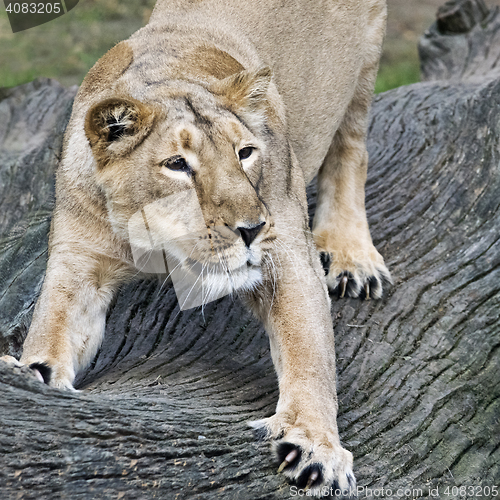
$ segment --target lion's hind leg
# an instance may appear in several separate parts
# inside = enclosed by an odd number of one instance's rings
[[[373,244],[368,225],[365,208],[365,196],[364,189],[367,175],[368,155],[366,148],[367,117],[372,96],[374,83],[378,66],[378,53],[374,49],[359,77],[356,90],[341,124],[334,137],[328,153],[318,175],[318,197],[316,213],[313,226],[314,239],[320,253],[329,289],[341,297],[380,298],[387,284],[391,283],[391,277],[382,257]]]

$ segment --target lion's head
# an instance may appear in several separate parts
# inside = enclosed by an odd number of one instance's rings
[[[174,284],[181,285],[192,295],[187,305],[198,305],[238,289],[250,289],[261,281],[261,265],[266,244],[274,238],[271,215],[259,195],[259,183],[264,169],[269,167],[269,130],[266,120],[267,94],[272,75],[268,67],[254,71],[242,71],[206,85],[180,80],[138,99],[125,95],[115,95],[93,105],[86,115],[85,132],[97,163],[96,176],[106,198],[110,220],[115,232],[130,241],[137,267],[147,272],[173,273]],[[201,291],[196,300],[193,292],[195,288]]]

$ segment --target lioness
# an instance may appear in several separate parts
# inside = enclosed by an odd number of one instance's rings
[[[384,0],[252,0],[159,0],[147,26],[117,45],[95,64],[80,87],[65,136],[62,161],[57,173],[56,204],[50,236],[47,273],[20,360],[52,387],[72,389],[75,373],[93,360],[104,334],[106,312],[118,286],[144,270],[133,252],[151,255],[158,249],[163,272],[182,271],[204,286],[200,304],[228,292],[237,292],[266,326],[281,393],[274,416],[250,423],[260,435],[272,441],[283,472],[300,486],[317,490],[326,484],[345,489],[355,486],[351,453],[342,448],[338,437],[334,341],[328,288],[340,296],[379,298],[390,276],[370,237],[364,203],[367,157],[365,142],[367,119],[384,32],[386,9]],[[312,233],[309,229],[305,188],[318,175],[318,202]]]

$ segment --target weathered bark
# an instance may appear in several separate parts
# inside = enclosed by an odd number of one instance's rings
[[[393,273],[396,283],[382,302],[333,299],[332,312],[336,334],[340,412],[339,425],[343,443],[355,454],[355,470],[360,487],[392,489],[394,499],[398,488],[421,488],[426,499],[430,488],[439,488],[441,498],[465,498],[452,494],[452,486],[491,486],[500,483],[500,195],[500,80],[490,75],[481,81],[436,81],[409,86],[376,96],[369,131],[370,172],[367,187],[367,207],[374,240]],[[276,472],[266,443],[255,443],[245,421],[273,414],[278,393],[265,331],[237,300],[227,297],[198,310],[180,312],[173,289],[145,281],[123,288],[109,314],[105,341],[93,365],[78,378],[79,394],[60,392],[38,383],[29,373],[0,364],[1,397],[0,480],[1,498],[73,499],[212,498],[267,499],[290,498],[289,485]],[[15,88],[0,103],[0,171],[2,202],[0,254],[0,325],[2,353],[17,353],[43,276],[56,153],[74,92],[65,90],[50,80]],[[490,14],[486,32],[494,33],[500,16]],[[28,132],[27,117],[34,121]]]
[[[430,27],[421,39],[418,47],[421,64],[422,80],[432,80],[449,79],[453,81],[464,80],[472,80],[478,82],[486,78],[491,79],[500,78],[500,18],[497,7],[490,12],[482,0],[451,0],[438,9],[436,22]]]

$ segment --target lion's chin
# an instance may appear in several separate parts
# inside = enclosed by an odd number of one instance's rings
[[[221,269],[219,265],[211,269],[210,266],[203,266],[199,272],[195,272],[181,268],[172,271],[171,276],[175,291],[180,305],[180,309],[183,310],[201,306],[237,291],[250,291],[256,288],[262,281],[262,272],[261,267],[249,264],[245,265],[233,270],[227,269]]]

